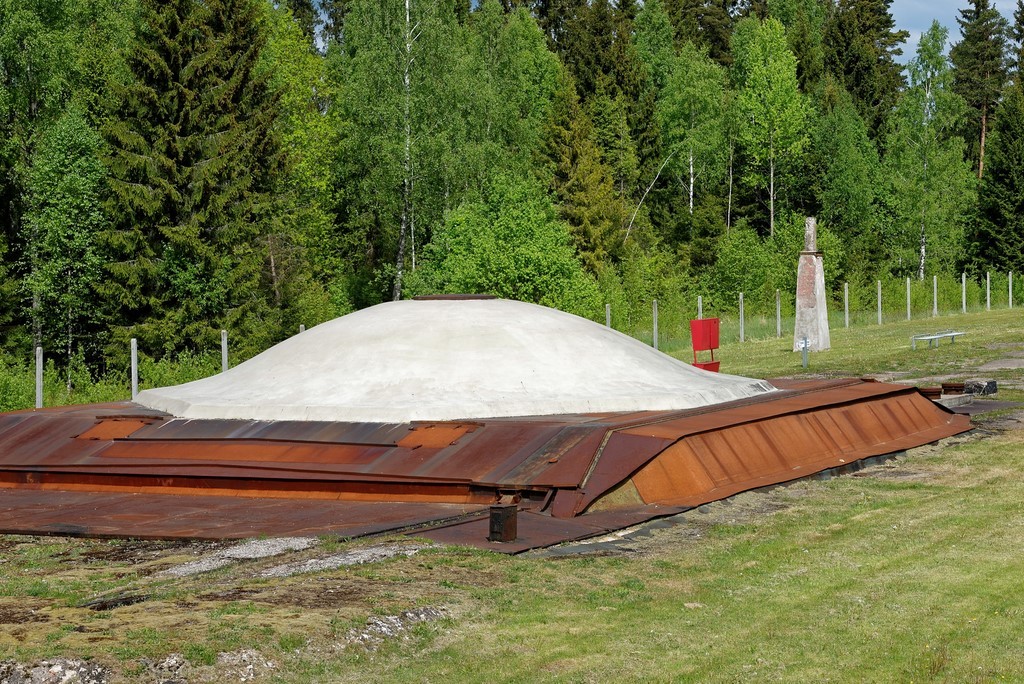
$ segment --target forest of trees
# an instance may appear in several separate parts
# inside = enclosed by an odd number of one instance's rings
[[[804,216],[817,215],[830,286],[873,283],[876,278],[1024,269],[1024,0],[1008,21],[985,0],[969,0],[952,32],[935,22],[914,47],[893,23],[888,0],[47,0],[0,0],[0,351],[23,358],[38,344],[59,364],[82,363],[98,374],[123,365],[132,336],[149,359],[214,348],[226,328],[243,357],[269,346],[298,329],[382,301],[433,292],[479,292],[538,302],[597,319],[611,301],[618,316],[640,315],[651,299],[703,295],[707,306],[728,311],[739,291],[772,302],[776,288],[792,292]]]

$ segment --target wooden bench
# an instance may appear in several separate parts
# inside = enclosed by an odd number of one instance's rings
[[[953,343],[957,337],[966,333],[958,331],[948,330],[934,333],[919,334],[911,336],[911,341],[912,349],[916,349],[916,345],[918,341],[928,341],[930,347],[937,347],[940,339],[949,338]]]

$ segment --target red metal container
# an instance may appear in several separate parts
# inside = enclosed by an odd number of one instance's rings
[[[719,318],[708,318],[706,319],[695,319],[690,321],[692,344],[694,351],[702,351],[716,349],[719,347]]]

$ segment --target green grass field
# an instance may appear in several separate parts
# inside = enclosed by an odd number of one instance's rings
[[[674,521],[571,556],[537,552],[514,557],[461,548],[431,548],[413,556],[279,580],[258,578],[259,562],[245,562],[192,578],[168,579],[156,571],[204,552],[202,548],[153,543],[0,537],[0,657],[27,663],[53,655],[92,658],[114,671],[113,681],[155,681],[149,664],[177,651],[194,665],[190,681],[237,681],[238,673],[217,669],[218,653],[252,647],[276,664],[255,672],[255,680],[281,682],[973,682],[1024,682],[1024,427],[1020,413],[1008,409],[982,418],[976,431],[844,476],[744,494],[685,514]],[[1012,366],[981,372],[981,365],[1024,357],[1024,313],[1004,311],[833,331],[833,350],[812,355],[806,372],[785,338],[726,343],[720,351],[723,371],[752,376],[885,374],[907,380],[953,376],[997,378],[1000,399],[1024,399],[1022,371]],[[373,649],[352,643],[347,635],[373,615],[392,615],[417,606],[443,609],[446,618],[417,624]],[[909,335],[948,327],[968,333],[957,343],[911,351]],[[147,601],[99,612],[82,607],[81,602],[111,592],[144,593]],[[373,542],[324,543],[319,554]]]

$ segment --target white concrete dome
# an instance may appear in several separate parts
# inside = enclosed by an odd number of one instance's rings
[[[500,417],[685,409],[706,406],[774,391],[766,381],[703,371],[659,352],[634,339],[586,319],[537,305],[502,299],[428,299],[385,303],[329,321],[284,341],[224,373],[182,385],[142,391],[136,402],[183,418],[368,422],[434,421]]]

